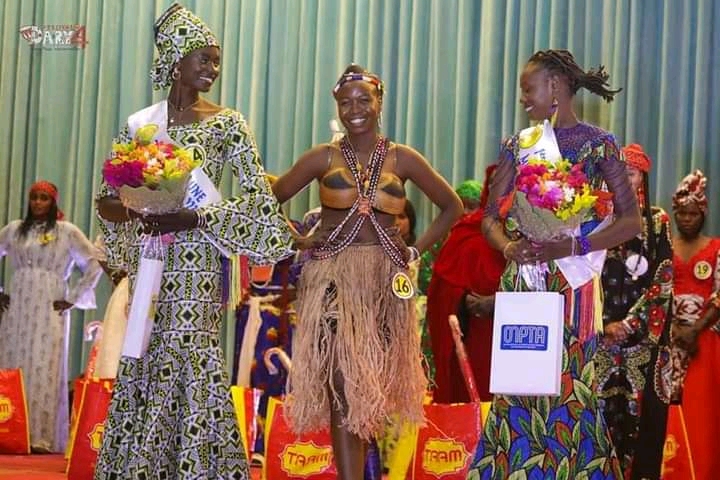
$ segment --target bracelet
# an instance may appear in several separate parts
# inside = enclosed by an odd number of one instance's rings
[[[591,251],[591,243],[588,237],[582,235],[574,237],[579,247],[578,254],[581,255],[585,255]]]
[[[200,229],[205,229],[207,226],[207,218],[203,211],[197,210],[194,212],[196,213],[196,217],[197,219],[195,228]]]
[[[420,253],[416,246],[409,246],[408,249],[410,253],[410,257],[408,262],[413,262],[418,259],[420,258]]]
[[[621,322],[624,329],[625,329],[626,333],[631,334],[635,333],[635,329],[631,326],[629,320],[627,319],[623,319]]]

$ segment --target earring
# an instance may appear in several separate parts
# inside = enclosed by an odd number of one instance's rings
[[[171,78],[173,81],[177,81],[180,77],[180,71],[176,68],[174,68],[171,75]]]
[[[379,113],[377,124],[379,128],[382,127],[383,119],[383,115],[381,111],[380,114]]]
[[[645,208],[645,197],[644,190],[642,186],[641,186],[637,188],[636,196],[637,194],[638,204],[641,211]]]

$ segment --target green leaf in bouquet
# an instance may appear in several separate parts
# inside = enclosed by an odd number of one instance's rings
[[[158,124],[148,124],[137,129],[135,137],[139,144],[143,145],[147,145],[152,143],[154,137],[159,130]]]

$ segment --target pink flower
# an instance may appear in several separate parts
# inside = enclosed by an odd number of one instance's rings
[[[130,161],[118,164],[114,164],[112,158],[105,160],[102,171],[104,180],[115,189],[125,185],[132,187],[138,187],[142,185],[144,181],[143,172],[144,165],[142,161]]]

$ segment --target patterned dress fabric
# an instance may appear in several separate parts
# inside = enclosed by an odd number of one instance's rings
[[[58,221],[54,229],[46,233],[43,224],[35,224],[24,238],[17,234],[22,221],[15,220],[0,230],[0,256],[8,256],[13,272],[9,287],[10,305],[0,321],[0,369],[20,368],[23,372],[29,411],[31,445],[57,452],[64,451],[68,437],[68,394],[67,345],[71,312],[59,313],[51,308],[54,301],[63,299],[74,304],[75,308],[88,309],[95,308],[95,285],[103,272],[96,258],[96,249],[81,231],[70,222]],[[75,267],[83,273],[72,288],[68,283]]]
[[[637,237],[609,251],[602,276],[604,293],[603,319],[605,324],[626,320],[635,331],[623,344],[608,346],[602,343],[595,358],[600,408],[608,425],[616,452],[620,460],[626,479],[659,478],[672,381],[669,344],[670,310],[672,291],[672,251],[668,214],[656,206],[652,211],[652,237],[646,224],[642,238]],[[649,261],[647,271],[641,275],[632,275],[631,270],[637,264],[638,254]],[[654,238],[654,245],[647,245]]]
[[[247,479],[249,474],[231,399],[223,352],[219,342],[219,330],[223,314],[221,256],[214,243],[234,254],[243,254],[258,263],[272,263],[289,255],[290,235],[264,175],[254,139],[241,115],[229,109],[224,109],[211,117],[197,123],[168,127],[168,133],[175,143],[202,155],[202,169],[217,187],[227,164],[239,182],[240,194],[201,208],[207,219],[207,226],[202,232],[196,229],[174,233],[174,242],[166,246],[165,265],[150,344],[145,355],[139,359],[122,357],[106,424],[105,435],[95,474],[95,479]],[[127,264],[132,291],[136,276],[142,239],[140,225],[136,223],[114,224],[101,219],[110,265],[117,268]],[[108,185],[102,184],[100,196],[116,194]],[[127,126],[118,141],[129,141]]]
[[[699,333],[697,352],[690,360],[682,387],[682,398],[681,405],[685,420],[687,441],[691,454],[694,473],[680,468],[679,464],[673,464],[673,472],[666,477],[673,480],[694,478],[698,480],[716,478],[720,469],[720,458],[717,454],[717,440],[720,436],[720,410],[717,406],[720,387],[720,325],[718,322]],[[701,319],[709,299],[720,294],[720,238],[712,238],[708,244],[686,262],[676,255],[673,260],[675,274],[673,306],[673,322],[677,322],[678,326],[690,325]],[[665,459],[673,461],[671,457]]]
[[[561,292],[566,296],[566,308],[560,397],[495,395],[468,478],[474,480],[526,479],[531,480],[571,480],[596,479],[619,480],[623,478],[604,420],[600,412],[596,395],[596,381],[593,361],[598,347],[598,337],[592,336],[585,342],[580,341],[576,318],[578,311],[569,312],[571,289],[554,261],[548,264],[547,290]],[[554,130],[562,156],[573,163],[583,163],[583,169],[593,188],[600,188],[604,182],[600,171],[607,163],[620,161],[619,149],[612,135],[592,125],[580,123],[576,127]],[[529,290],[524,281],[517,281],[518,265],[510,261],[501,279],[500,291]],[[515,135],[504,143],[500,162],[516,162],[519,136]]]

